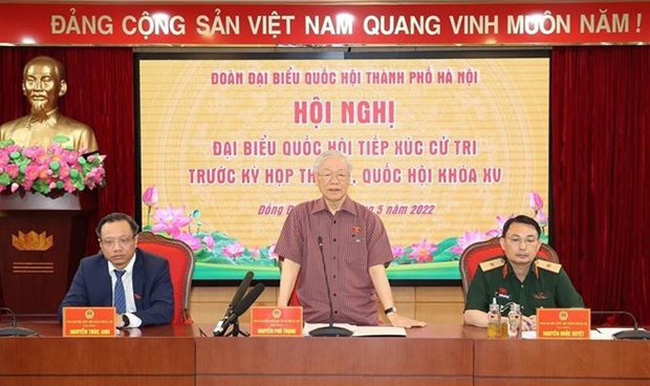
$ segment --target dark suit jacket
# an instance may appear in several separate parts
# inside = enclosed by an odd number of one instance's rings
[[[170,324],[173,318],[174,306],[173,289],[167,260],[136,249],[135,261],[133,271],[133,289],[137,311],[133,314],[142,320],[142,325]],[[69,290],[59,308],[59,319],[62,320],[62,307],[69,306],[112,306],[112,286],[108,268],[108,263],[102,253],[82,259]]]

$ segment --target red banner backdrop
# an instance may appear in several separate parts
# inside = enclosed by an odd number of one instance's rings
[[[25,45],[149,45],[241,46],[418,45],[548,45],[612,43],[621,44],[650,44],[650,2],[612,3],[583,3],[523,4],[514,2],[496,4],[343,4],[319,5],[279,3],[275,4],[173,4],[168,3],[126,4],[88,4],[76,3],[54,4],[0,4],[0,44]]]

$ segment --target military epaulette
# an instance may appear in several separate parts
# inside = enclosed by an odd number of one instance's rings
[[[537,259],[535,263],[537,267],[554,273],[559,273],[561,269],[561,264],[541,259]]]
[[[495,258],[497,259],[493,259],[485,261],[479,264],[483,272],[486,272],[503,266],[506,264],[506,260],[503,258]]]

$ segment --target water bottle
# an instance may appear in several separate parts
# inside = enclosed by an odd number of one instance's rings
[[[493,302],[489,306],[489,310],[487,314],[488,321],[487,330],[487,335],[488,339],[497,339],[501,337],[501,318],[500,307],[497,303],[495,298],[493,298]]]
[[[510,310],[508,314],[508,335],[507,333],[509,339],[517,339],[521,338],[522,316],[521,309],[521,305],[513,303],[510,307]]]

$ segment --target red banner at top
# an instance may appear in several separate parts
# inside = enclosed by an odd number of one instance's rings
[[[474,4],[350,4],[317,5],[280,3],[276,4],[209,4],[137,3],[132,4],[0,4],[0,44],[21,45],[138,45],[155,46],[159,45],[228,46],[295,46],[434,45],[548,45],[612,43],[617,44],[650,44],[650,2],[611,3],[563,3],[541,4],[526,3]]]

